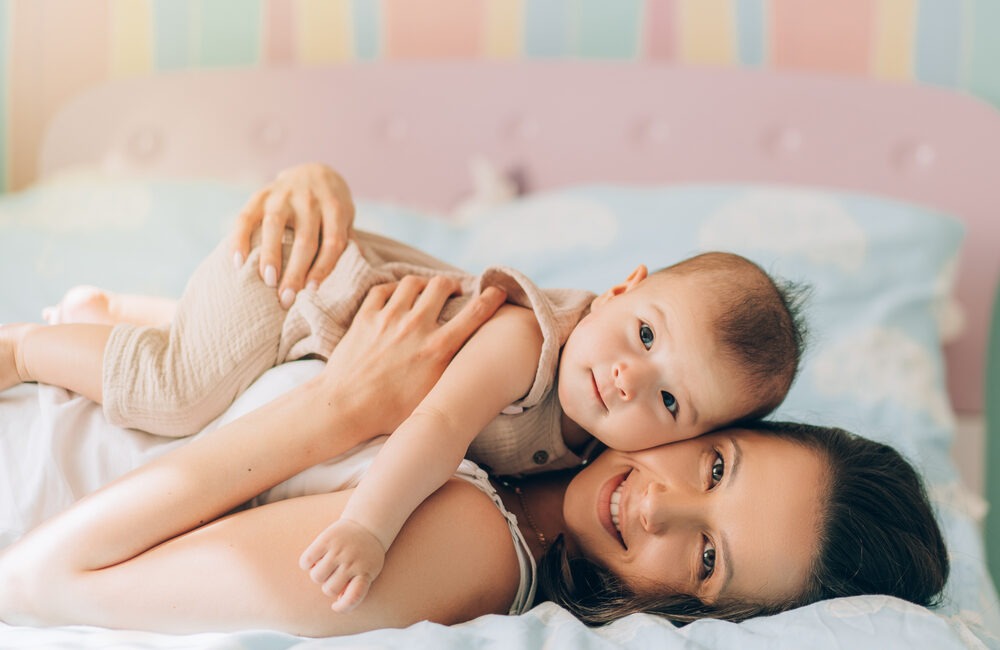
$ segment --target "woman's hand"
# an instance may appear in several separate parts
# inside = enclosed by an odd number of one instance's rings
[[[310,163],[292,167],[279,173],[274,181],[252,196],[239,214],[233,233],[234,262],[239,266],[248,257],[252,233],[261,228],[260,276],[268,286],[276,286],[283,305],[290,306],[297,292],[308,284],[318,286],[330,273],[346,246],[351,233],[355,209],[349,188],[343,178],[328,166],[318,163]],[[294,229],[294,240],[286,268],[282,271],[282,238],[286,228]]]
[[[441,276],[431,278],[408,276],[398,282],[375,286],[368,293],[350,327],[329,358],[323,378],[337,395],[337,406],[344,408],[344,399],[366,421],[357,423],[359,429],[376,435],[393,431],[413,410],[436,383],[453,357],[480,325],[486,322],[505,300],[504,291],[491,286],[469,301],[455,317],[445,323],[438,322],[441,310],[448,298],[461,289],[458,280]]]

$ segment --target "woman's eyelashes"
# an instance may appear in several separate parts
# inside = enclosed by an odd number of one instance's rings
[[[725,461],[721,453],[717,449],[715,452],[715,459],[711,467],[711,479],[710,483],[712,487],[715,487],[723,478],[725,474]]]
[[[702,535],[703,541],[700,562],[700,576],[703,581],[708,579],[713,575],[716,563],[716,552],[715,547],[711,540],[706,535]],[[717,449],[713,449],[714,459],[710,468],[710,474],[708,482],[709,490],[715,488],[722,480],[725,474],[725,460],[721,452]]]
[[[706,536],[703,543],[703,547],[701,555],[701,579],[706,580],[711,577],[714,572],[715,566],[715,549],[711,541]]]

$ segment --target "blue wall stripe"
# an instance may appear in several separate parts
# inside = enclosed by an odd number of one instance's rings
[[[6,191],[8,184],[7,176],[9,148],[7,113],[8,97],[7,85],[11,76],[8,69],[8,63],[10,59],[9,50],[11,41],[10,32],[10,3],[6,0],[0,0],[0,194]]]
[[[192,4],[190,0],[154,0],[153,11],[154,68],[162,70],[185,68],[190,64],[191,58]]]
[[[959,85],[962,62],[963,12],[964,4],[951,0],[919,0],[917,8],[917,26],[915,38],[914,69],[916,79],[924,82],[948,86]]]
[[[737,53],[741,64],[759,66],[765,62],[767,36],[764,0],[736,0],[735,17],[737,36]]]
[[[617,0],[611,3],[604,0],[578,0],[574,52],[580,56],[593,58],[631,59],[636,57],[639,51],[640,22],[642,14],[640,0]]]
[[[351,9],[352,15],[354,36],[355,56],[360,59],[368,60],[377,58],[380,54],[382,49],[382,40],[380,30],[382,21],[380,3],[376,0],[353,0]]]
[[[260,62],[260,47],[262,23],[262,0],[201,0],[198,56],[200,64],[206,66],[233,66],[254,65]]]
[[[525,4],[525,28],[524,32],[525,46],[525,55],[529,57],[556,57],[566,55],[569,30],[569,20],[567,0],[533,0]]]

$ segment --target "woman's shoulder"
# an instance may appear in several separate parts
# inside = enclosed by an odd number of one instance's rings
[[[520,582],[520,569],[512,535],[506,519],[488,495],[464,479],[452,479],[422,503],[408,520],[387,557],[386,571],[397,560],[406,565],[400,567],[400,573],[407,576],[407,591],[415,596],[419,595],[424,618],[444,624],[463,622],[488,613],[506,614],[515,598]]]

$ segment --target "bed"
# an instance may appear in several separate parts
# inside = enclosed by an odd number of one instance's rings
[[[641,261],[655,267],[708,248],[739,251],[781,277],[810,284],[810,346],[803,369],[778,416],[834,424],[895,445],[922,470],[949,544],[953,570],[942,607],[931,611],[882,596],[841,599],[739,624],[705,620],[680,629],[648,616],[633,616],[601,629],[589,629],[549,602],[519,617],[488,616],[450,628],[426,623],[345,638],[305,639],[264,630],[183,636],[83,627],[32,629],[0,625],[2,647],[197,647],[201,648],[502,647],[825,648],[1000,648],[1000,608],[982,535],[1000,527],[986,504],[1000,502],[1000,476],[982,476],[986,447],[988,391],[1000,391],[997,362],[986,363],[999,270],[1000,113],[974,98],[939,88],[784,72],[600,62],[429,62],[186,72],[115,82],[80,95],[51,121],[41,152],[38,183],[0,198],[0,270],[5,276],[0,322],[34,319],[74,284],[94,284],[118,290],[178,296],[187,275],[225,232],[250,191],[284,167],[308,160],[324,160],[344,173],[359,200],[357,226],[401,238],[472,271],[491,263],[507,263],[527,271],[540,285],[604,289]],[[108,426],[93,403],[51,386],[23,386],[0,395],[0,446],[5,467],[0,480],[0,544],[7,545],[34,524],[126,469],[177,444]],[[276,394],[317,371],[314,361],[273,369],[254,386],[248,399]],[[993,563],[1000,566],[1000,535],[992,533]]]

